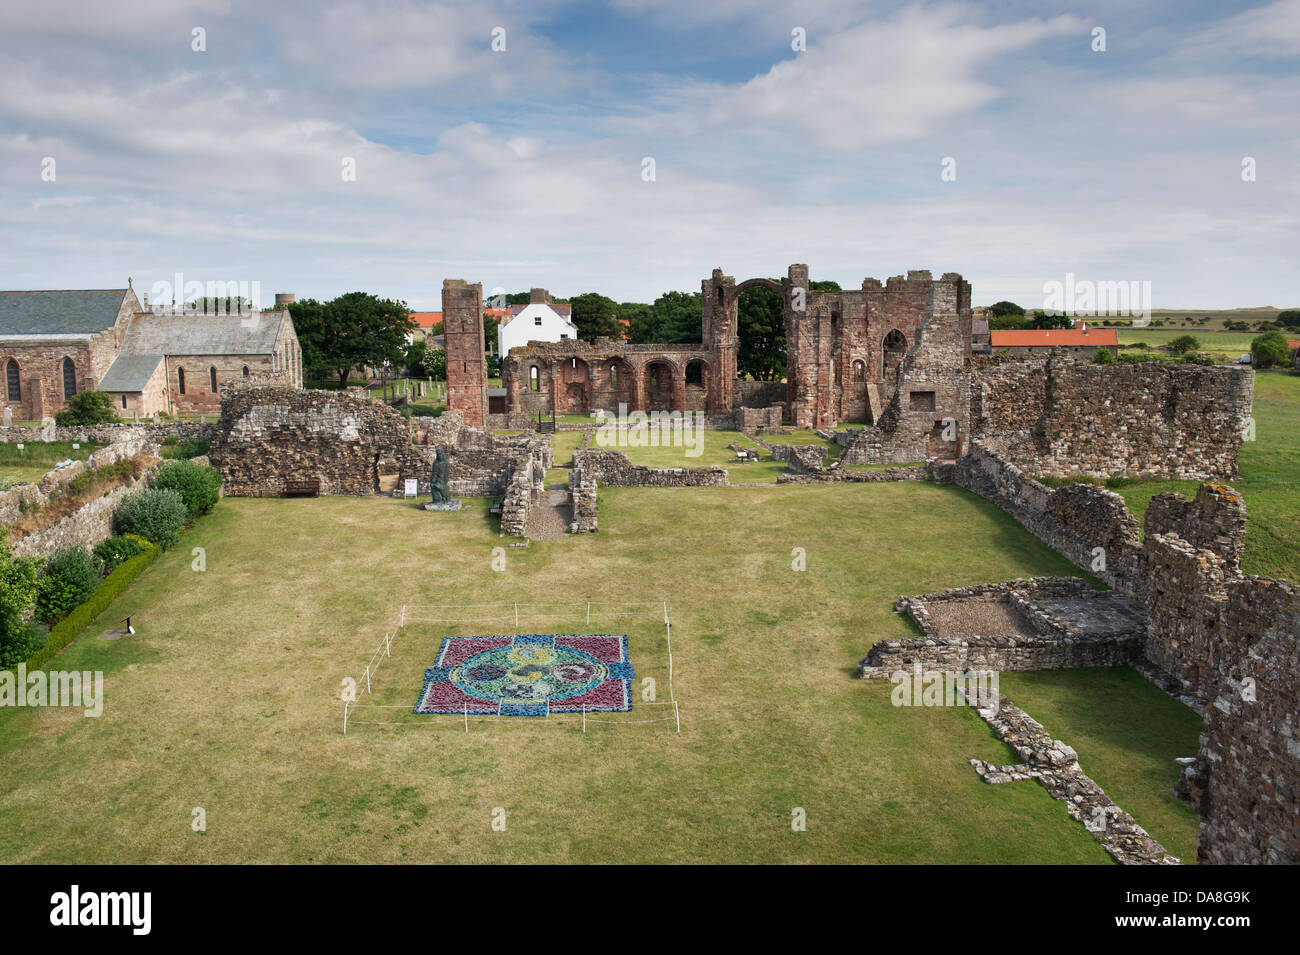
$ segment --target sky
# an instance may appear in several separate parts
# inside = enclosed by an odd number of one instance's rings
[[[120,3],[45,0],[0,6],[0,289],[122,287],[130,275],[139,293],[173,280],[259,283],[264,302],[277,290],[320,299],[359,289],[436,310],[444,277],[483,283],[486,292],[544,287],[561,297],[595,290],[621,301],[649,301],[668,289],[696,290],[715,267],[734,277],[781,276],[796,261],[848,288],[915,269],[963,273],[978,305],[1006,299],[1041,308],[1047,282],[1150,282],[1152,308],[1300,307],[1300,1],[1102,0],[1085,4],[746,0],[678,0],[423,2],[419,0],[126,0]]]

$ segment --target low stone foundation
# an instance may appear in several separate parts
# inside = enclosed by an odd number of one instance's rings
[[[728,472],[722,467],[677,468],[657,469],[632,464],[621,452],[603,449],[579,450],[575,452],[573,464],[575,469],[581,469],[589,479],[603,486],[682,487],[729,485]]]

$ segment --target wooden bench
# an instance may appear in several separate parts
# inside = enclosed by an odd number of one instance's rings
[[[502,513],[502,503],[498,502],[492,505],[489,510],[490,514],[498,516]]]
[[[318,478],[286,481],[283,493],[283,497],[320,496],[320,482]]]

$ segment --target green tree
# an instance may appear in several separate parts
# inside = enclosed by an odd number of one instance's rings
[[[701,293],[669,291],[658,297],[645,314],[636,316],[632,319],[631,340],[636,343],[657,343],[674,344],[697,343],[702,340]]]
[[[1300,309],[1289,309],[1278,312],[1277,321],[1287,328],[1300,328]]]
[[[1010,314],[1001,316],[993,316],[988,319],[988,326],[991,331],[1006,330],[1018,330],[1030,328],[1030,319],[1023,315]]]
[[[442,381],[446,379],[446,354],[443,349],[435,348],[428,348],[423,359],[423,367],[424,375],[436,381]]]
[[[52,624],[66,615],[95,593],[103,568],[103,562],[83,546],[67,545],[54,551],[47,560],[37,580],[36,616],[46,624]]]
[[[1099,347],[1094,356],[1093,363],[1104,365],[1116,364],[1116,360],[1111,351],[1107,348],[1103,347]]]
[[[1197,351],[1201,348],[1199,340],[1195,336],[1189,335],[1180,335],[1171,340],[1168,344],[1168,349],[1173,353],[1179,355],[1183,355],[1193,351]]]
[[[571,320],[576,327],[578,338],[588,341],[592,341],[601,336],[613,338],[619,337],[622,327],[618,319],[619,305],[611,299],[594,291],[575,296],[570,300],[571,308]]]
[[[786,339],[781,295],[766,286],[754,286],[741,293],[737,302],[738,336],[739,342],[737,362],[739,372],[755,380],[768,381],[780,380],[786,372]]]
[[[991,317],[1025,316],[1025,309],[1014,302],[1004,300],[996,303],[989,307],[988,312]]]
[[[1072,320],[1064,314],[1048,314],[1042,311],[1035,311],[1029,326],[1035,329],[1068,329],[1072,327]]]
[[[346,387],[348,375],[353,367],[401,362],[406,346],[406,336],[416,328],[405,302],[383,299],[366,292],[349,292],[323,304],[312,299],[290,305],[290,311],[304,356],[304,365],[316,374],[328,371],[338,376],[341,388]]]
[[[119,419],[110,394],[95,390],[79,392],[69,400],[66,408],[55,414],[56,425],[63,427],[72,426],[84,426],[116,423]]]
[[[1291,351],[1283,334],[1275,331],[1261,335],[1252,340],[1251,351],[1255,366],[1259,368],[1284,367],[1291,365],[1292,361]]]
[[[36,599],[38,561],[32,557],[14,558],[6,540],[8,530],[0,526],[0,668],[11,668],[31,656],[40,646],[39,632],[23,620]]]
[[[620,337],[625,336],[634,341],[639,341],[635,337],[635,329],[645,327],[649,324],[652,310],[650,304],[626,302],[619,305],[618,317],[620,321]],[[624,327],[623,322],[627,323]]]
[[[153,486],[157,488],[170,488],[179,494],[186,507],[190,519],[209,512],[220,499],[221,475],[215,468],[187,460],[174,460],[161,465],[154,474]]]

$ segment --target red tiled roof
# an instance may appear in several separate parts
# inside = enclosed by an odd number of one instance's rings
[[[1287,342],[1288,348],[1294,352],[1295,350],[1300,349],[1300,339],[1288,339]]]
[[[430,328],[443,321],[443,315],[441,311],[416,312],[414,310],[410,315],[419,328]]]
[[[1040,347],[1055,346],[1069,347],[1088,346],[1106,347],[1118,345],[1117,331],[1113,329],[1093,329],[1081,330],[1073,329],[1036,329],[991,331],[991,343],[993,348],[1036,346]]]

